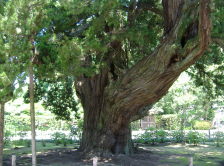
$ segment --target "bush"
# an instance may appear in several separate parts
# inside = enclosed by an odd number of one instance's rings
[[[27,147],[31,147],[31,140],[24,140],[25,142],[25,146]]]
[[[214,133],[214,136],[217,148],[218,147],[220,147],[220,143],[224,141],[224,133],[219,131],[218,131]]]
[[[141,143],[155,145],[157,143],[164,143],[166,139],[167,133],[163,130],[154,130],[154,128],[150,128],[146,130],[145,133],[142,134],[138,136],[138,138],[134,140],[137,143]]]
[[[131,123],[131,129],[134,130],[140,130],[141,129],[140,125],[140,121],[138,120]]]
[[[41,142],[41,143],[43,147],[46,147],[46,143],[43,139]]]
[[[66,137],[67,136],[63,133],[59,132],[56,132],[51,135],[53,141],[56,145],[63,144],[66,146],[66,141],[65,143]]]
[[[76,125],[70,125],[70,129],[71,137],[70,135],[71,139],[73,136],[74,140],[76,140],[78,142],[80,142],[82,137],[83,125],[83,121],[81,118]]]
[[[207,130],[211,129],[211,122],[207,121],[195,121],[193,127],[195,130]]]
[[[163,130],[157,130],[156,132],[155,130],[156,141],[160,143],[164,143],[166,139],[167,135],[167,134],[168,133]]]
[[[157,118],[157,120],[156,120],[160,127],[167,130],[172,130],[177,128],[178,124],[178,119],[176,114],[165,114],[167,115],[162,115],[162,116]]]
[[[155,135],[153,131],[149,129],[147,130],[142,134],[138,135],[136,139],[133,141],[137,143],[150,144],[154,145],[155,143]]]
[[[19,146],[19,147],[22,146],[27,147],[31,147],[31,140],[23,139],[18,139],[20,140],[16,140],[12,141],[12,145],[16,147]]]
[[[11,141],[11,137],[14,135],[8,130],[6,130],[4,134],[4,146],[6,146],[10,145]]]
[[[203,135],[198,132],[194,131],[190,131],[186,136],[186,141],[191,144],[193,143],[196,147],[199,143],[199,142],[203,141]]]
[[[180,130],[176,130],[178,131],[173,131],[171,134],[173,141],[177,143],[184,142],[184,139],[185,135],[184,131]]]

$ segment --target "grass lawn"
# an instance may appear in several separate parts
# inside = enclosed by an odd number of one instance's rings
[[[60,149],[66,148],[71,149],[75,147],[76,147],[78,146],[73,144],[71,145],[63,146],[62,144],[58,145],[53,144],[55,143],[46,142],[46,146],[44,147],[41,142],[37,142],[36,145],[37,154],[38,154],[49,151],[49,150]],[[10,156],[14,154],[18,156],[26,154],[29,155],[31,155],[31,147],[19,146],[18,145],[16,146],[8,147],[4,148],[4,155],[10,155]]]
[[[188,165],[190,161],[190,157],[193,157],[193,162],[194,166],[220,166],[224,165],[224,147],[217,147],[214,145],[209,144],[194,146],[190,145],[174,144],[169,144],[171,145],[159,146],[146,146],[142,147],[143,149],[151,151],[154,154],[152,155],[161,156],[158,162],[158,165],[166,165],[166,164],[174,166],[187,165]]]

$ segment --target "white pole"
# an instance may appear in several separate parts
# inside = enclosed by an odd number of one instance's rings
[[[16,155],[12,155],[12,166],[16,166]]]
[[[189,160],[190,164],[189,162],[189,166],[193,166],[193,157],[190,157]]]
[[[98,158],[99,157],[93,157],[93,166],[97,166]]]

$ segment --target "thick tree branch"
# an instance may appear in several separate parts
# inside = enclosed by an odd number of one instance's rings
[[[179,18],[181,14],[181,10],[183,6],[184,2],[184,0],[163,0],[162,3],[163,7],[164,11],[163,9],[164,25],[165,33],[169,33],[170,31],[176,23],[178,18]]]
[[[200,0],[199,17],[199,42],[197,41],[192,41],[189,47],[185,48],[184,53],[184,58],[181,62],[176,64],[174,68],[176,68],[178,65],[181,70],[185,70],[186,69],[191,65],[198,59],[201,57],[208,47],[211,40],[211,24],[210,15],[210,9],[209,4],[210,6],[210,0]]]
[[[193,14],[197,15],[198,10],[192,8],[187,10],[190,13],[182,13],[182,15],[177,21],[175,25],[166,36],[160,46],[149,56],[145,57],[125,74],[122,78],[118,80],[119,82],[118,86],[112,88],[112,102],[117,104],[113,106],[114,112],[123,112],[121,120],[124,115],[127,119],[135,115],[139,114],[139,110],[145,106],[154,103],[167,93],[168,90],[181,73],[191,65],[201,56],[207,48],[209,44],[210,40],[210,29],[211,25],[209,15],[209,0],[200,0],[199,17],[199,33],[198,31],[199,40],[194,39],[187,41],[187,43],[183,48],[180,44],[180,39],[184,32],[183,28],[188,28],[188,26],[183,26],[183,23],[186,22],[186,17]],[[190,26],[194,20],[195,22],[194,16],[187,22]],[[120,118],[115,116],[118,123]],[[182,9],[186,12],[187,6]],[[186,5],[192,5],[188,3],[184,5]]]

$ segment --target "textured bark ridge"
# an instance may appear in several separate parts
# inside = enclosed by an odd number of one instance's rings
[[[162,1],[163,5],[164,13],[163,12],[164,16],[164,28],[166,33],[170,33],[169,32],[174,26],[176,24],[177,20],[181,15],[181,11],[184,3],[184,0],[164,0]]]
[[[82,103],[84,110],[84,128],[82,141],[80,149],[86,154],[96,154],[101,155],[113,153],[120,153],[129,154],[131,151],[130,132],[129,125],[132,120],[142,117],[148,108],[166,94],[168,90],[182,72],[188,68],[192,64],[202,55],[208,46],[210,39],[210,35],[209,0],[194,1],[188,0],[163,0],[165,27],[164,39],[158,47],[152,54],[145,57],[130,69],[123,72],[112,73],[111,64],[109,68],[102,69],[100,73],[92,77],[80,76],[75,84],[78,95]],[[115,42],[110,44],[116,52],[109,52],[110,55],[118,55],[120,44]],[[122,56],[109,56],[114,58],[108,60],[108,64],[113,63],[113,65],[118,66],[114,60]],[[85,65],[88,65],[88,59],[86,59]],[[116,78],[109,76],[116,74]],[[184,39],[184,44],[182,43]]]

